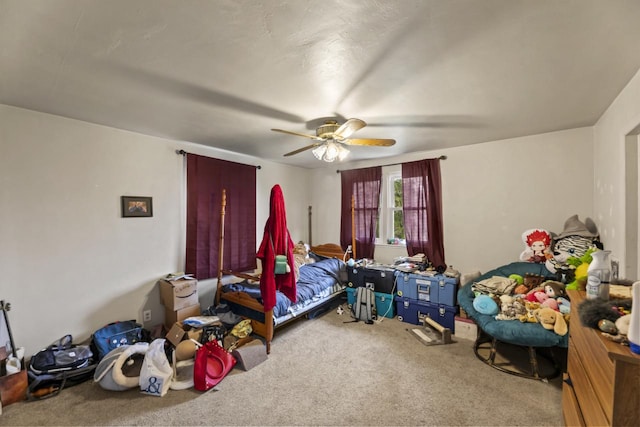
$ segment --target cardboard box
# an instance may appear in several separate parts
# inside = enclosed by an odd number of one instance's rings
[[[478,331],[477,326],[473,320],[469,318],[464,318],[456,315],[455,320],[455,337],[463,339],[471,340],[475,341],[477,337]]]
[[[174,345],[174,347],[178,345],[185,337],[186,333],[182,327],[181,323],[178,322],[173,325],[165,337],[170,343]]]
[[[166,309],[174,311],[189,307],[199,303],[197,288],[197,279],[182,279],[178,280],[160,280],[160,295],[162,303]],[[174,323],[173,321],[168,327]]]
[[[169,329],[174,326],[174,324],[183,320],[189,317],[201,315],[201,309],[199,303],[179,310],[171,310],[167,308],[165,310],[165,326]]]

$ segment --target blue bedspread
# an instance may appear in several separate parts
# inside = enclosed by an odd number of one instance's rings
[[[299,270],[299,277],[297,283],[297,301],[294,305],[285,295],[276,290],[276,303],[273,314],[276,318],[288,314],[291,310],[299,308],[312,302],[330,295],[336,285],[342,285],[340,277],[340,271],[345,269],[345,265],[343,261],[336,259],[325,259],[314,263],[301,266]],[[238,283],[228,284],[223,286],[223,292],[236,291],[242,291],[257,299],[262,302],[259,285],[258,283],[251,283],[244,281]]]

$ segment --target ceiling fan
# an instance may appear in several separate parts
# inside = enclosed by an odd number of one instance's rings
[[[291,156],[313,148],[313,155],[320,160],[331,162],[337,159],[342,160],[349,154],[349,150],[344,146],[349,145],[374,146],[390,146],[394,145],[396,141],[392,139],[366,139],[348,138],[356,131],[366,126],[366,124],[363,120],[352,118],[347,120],[340,126],[336,120],[327,120],[316,129],[316,135],[312,135],[279,129],[270,129],[273,131],[299,136],[311,139],[316,141],[312,144],[285,154],[283,156]]]

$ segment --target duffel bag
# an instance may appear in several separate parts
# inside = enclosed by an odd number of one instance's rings
[[[27,399],[32,400],[55,396],[64,388],[81,383],[91,378],[96,367],[96,363],[93,357],[93,353],[88,345],[77,345],[73,344],[71,335],[66,335],[46,348],[39,351],[30,358],[27,370],[28,378]]]
[[[131,345],[140,342],[149,342],[150,333],[134,320],[128,320],[126,321],[119,321],[111,323],[95,331],[92,335],[91,345],[94,350],[98,363],[107,354],[112,350],[123,345]]]
[[[29,370],[36,375],[46,374],[50,374],[77,369],[90,365],[93,361],[93,353],[88,345],[77,345],[73,344],[71,335],[66,335],[46,348],[39,351],[31,357],[29,365]]]

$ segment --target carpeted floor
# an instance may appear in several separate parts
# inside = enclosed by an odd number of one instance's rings
[[[203,393],[194,390],[170,391],[164,398],[142,395],[137,389],[121,392],[106,391],[90,381],[65,390],[56,397],[34,402],[23,402],[4,407],[0,425],[352,425],[435,425],[440,426],[519,425],[562,426],[560,377],[547,383],[506,374],[486,365],[474,356],[472,340],[460,340],[450,345],[426,346],[406,330],[415,326],[388,318],[372,325],[345,322],[351,319],[333,310],[315,319],[297,321],[278,330],[268,359],[246,372],[236,368],[213,390]]]

